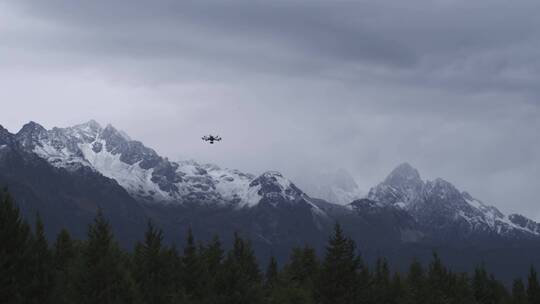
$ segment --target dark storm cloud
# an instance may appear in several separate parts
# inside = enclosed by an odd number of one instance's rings
[[[540,142],[537,132],[540,128],[540,2],[536,0],[507,1],[503,0],[319,1],[235,1],[119,0],[113,1],[32,0],[0,1],[0,79],[7,87],[0,92],[0,98],[17,98],[17,103],[9,106],[2,123],[16,127],[31,119],[54,125],[70,124],[91,118],[114,123],[169,156],[189,156],[256,172],[273,167],[294,175],[324,168],[347,167],[364,188],[373,185],[399,162],[409,161],[429,177],[443,176],[481,198],[507,211],[519,211],[540,220],[540,204],[536,190],[540,176]],[[204,133],[215,129],[227,138],[216,153],[201,146],[188,135]]]
[[[348,4],[336,7],[328,3],[314,3],[308,4],[299,2],[219,1],[215,2],[195,1],[161,1],[90,1],[85,3],[70,1],[32,1],[25,6],[29,12],[48,18],[52,18],[73,26],[90,28],[104,34],[102,43],[109,44],[114,43],[118,37],[109,42],[107,35],[119,31],[125,38],[127,33],[133,33],[130,37],[131,42],[137,41],[137,45],[123,45],[127,48],[138,47],[143,48],[142,53],[153,56],[171,56],[175,51],[182,50],[181,40],[187,35],[203,35],[216,36],[215,45],[218,53],[220,43],[226,43],[227,38],[253,40],[254,45],[263,41],[275,46],[267,51],[271,53],[276,48],[282,47],[310,53],[314,56],[343,61],[371,60],[390,64],[405,65],[415,62],[414,54],[397,42],[383,37],[367,27],[355,24],[358,16],[362,16],[362,5]],[[343,12],[350,16],[343,21]],[[161,41],[170,45],[154,44]],[[162,35],[156,36],[156,31],[161,31]]]
[[[536,94],[537,88],[534,81],[540,72],[540,63],[536,51],[540,45],[538,12],[540,7],[538,1],[526,0],[517,5],[507,1],[406,1],[358,1],[338,2],[296,1],[173,1],[169,0],[147,1],[74,1],[60,0],[30,1],[23,0],[15,2],[26,12],[70,28],[63,33],[49,39],[56,47],[66,47],[85,56],[98,57],[115,55],[121,59],[168,61],[189,59],[240,70],[247,69],[258,73],[323,74],[328,77],[352,77],[352,82],[364,78],[391,81],[415,82],[431,86],[450,86],[454,89],[474,90],[479,88],[529,90]]]

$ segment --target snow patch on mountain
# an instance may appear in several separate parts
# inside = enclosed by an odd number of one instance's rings
[[[187,202],[218,204],[234,206],[239,208],[256,206],[264,198],[273,202],[281,201],[291,203],[298,201],[305,195],[278,172],[267,172],[258,177],[235,170],[221,168],[212,164],[200,164],[194,161],[183,161],[173,162],[160,156],[153,150],[144,146],[141,142],[132,140],[128,135],[108,124],[104,129],[95,120],[70,127],[47,130],[37,123],[31,122],[25,125],[16,135],[16,139],[23,148],[45,159],[54,166],[74,171],[82,166],[88,167],[109,178],[113,179],[133,196],[143,201],[150,203],[181,204]]]
[[[92,148],[96,143],[105,144],[104,140],[98,140],[90,144],[80,144],[79,146],[82,152],[84,160],[89,163],[91,167],[105,176],[115,180],[130,193],[135,193],[139,195],[150,195],[162,200],[169,200],[172,195],[160,189],[158,185],[152,182],[153,169],[144,170],[140,166],[140,161],[132,165],[125,163],[120,160],[120,154],[113,154],[105,150],[95,152]]]

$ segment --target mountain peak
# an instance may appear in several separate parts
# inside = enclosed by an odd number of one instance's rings
[[[39,143],[42,139],[47,137],[47,130],[43,126],[33,121],[29,121],[31,122],[26,123],[16,135],[17,140],[20,142],[23,147],[33,149],[35,145],[39,145]]]
[[[4,145],[10,143],[12,140],[12,134],[6,129],[1,125],[0,126],[0,145]]]
[[[402,163],[395,168],[385,180],[385,184],[395,185],[399,185],[405,183],[418,182],[422,182],[421,177],[417,169],[413,167],[408,163]]]
[[[250,183],[250,187],[261,186],[262,192],[281,192],[286,190],[290,188],[293,184],[287,179],[279,172],[275,171],[267,171],[262,174],[256,178]]]
[[[103,130],[102,135],[105,138],[110,138],[116,141],[120,140],[125,141],[131,141],[131,138],[124,132],[115,128],[112,124],[108,123],[106,126]]]
[[[77,125],[74,127],[79,127],[88,128],[94,130],[98,130],[103,128],[101,126],[96,120],[92,119],[88,121],[88,122]]]
[[[398,204],[399,205],[408,206],[418,201],[421,196],[425,184],[422,180],[417,170],[407,163],[403,163],[396,167],[383,182],[370,190],[367,198],[374,201],[390,205]]]
[[[9,133],[9,131],[0,124],[0,134],[5,133]]]
[[[18,133],[18,134],[31,133],[37,133],[46,132],[46,129],[41,125],[33,121],[30,121],[24,125]]]
[[[280,172],[276,171],[267,171],[260,175],[263,177],[266,178],[283,178],[283,176]]]

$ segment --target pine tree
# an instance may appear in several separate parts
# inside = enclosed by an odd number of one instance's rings
[[[52,303],[59,304],[66,304],[71,303],[69,299],[75,297],[71,294],[73,287],[71,277],[72,273],[71,268],[75,262],[74,262],[78,257],[78,251],[69,233],[66,229],[62,229],[58,235],[54,246],[53,257],[53,261],[55,269],[54,288],[53,287]]]
[[[186,244],[184,248],[184,253],[182,257],[182,284],[185,292],[188,297],[192,299],[200,299],[202,295],[203,269],[197,251],[193,234],[191,228],[187,231],[187,240]]]
[[[30,262],[29,254],[31,250],[30,229],[28,225],[22,220],[18,209],[9,194],[4,190],[0,195],[0,294],[0,299],[6,303],[22,303],[26,296],[24,288],[28,283],[27,278],[32,275],[26,271]]]
[[[54,263],[57,270],[61,271],[65,271],[70,261],[75,257],[76,253],[75,246],[70,234],[66,229],[62,229],[58,235],[56,241],[54,245]]]
[[[136,302],[134,283],[128,271],[128,264],[127,257],[122,253],[114,239],[109,223],[104,217],[100,209],[93,223],[89,226],[88,235],[88,239],[83,249],[81,262],[77,269],[76,288],[76,298],[72,302],[87,304],[102,304],[125,303],[132,303]]]
[[[449,292],[451,298],[450,303],[455,304],[471,304],[475,303],[474,296],[470,285],[470,281],[468,277],[467,273],[460,273],[458,274],[450,274],[450,284],[451,288]]]
[[[486,304],[497,303],[500,301],[506,300],[507,296],[506,291],[503,285],[497,281],[493,275],[488,275],[484,267],[481,266],[476,268],[473,280],[473,290],[475,299],[478,303],[482,304]]]
[[[429,265],[427,278],[427,282],[429,290],[429,298],[428,302],[439,303],[444,303],[449,301],[450,295],[448,288],[448,272],[437,253],[434,252],[432,261]]]
[[[491,296],[489,291],[488,282],[488,276],[486,271],[484,267],[480,266],[475,269],[473,280],[473,288],[474,296],[476,301],[481,304],[485,304],[489,303]]]
[[[320,269],[320,263],[314,249],[306,245],[304,248],[294,248],[292,251],[289,262],[285,267],[284,271],[289,280],[297,287],[303,288],[307,290],[314,290],[314,281],[318,276]]]
[[[379,258],[376,263],[375,271],[373,275],[373,284],[372,289],[373,299],[374,303],[391,303],[390,294],[390,273],[387,261],[384,259]]]
[[[530,304],[535,304],[540,303],[540,287],[536,270],[532,265],[529,272],[528,280],[527,295],[528,300]]]
[[[506,289],[502,283],[497,280],[493,274],[490,274],[488,284],[490,292],[490,301],[493,303],[507,303],[511,300],[508,294]]]
[[[321,304],[347,304],[356,302],[356,295],[357,273],[359,266],[359,261],[355,253],[355,245],[352,240],[344,236],[343,231],[340,225],[336,223],[334,231],[334,235],[330,238],[326,251],[325,259],[322,264],[321,273],[318,288],[318,297]]]
[[[164,264],[168,266],[167,269],[167,276],[170,280],[172,291],[172,303],[187,303],[186,298],[185,291],[182,284],[183,277],[182,268],[182,260],[180,255],[176,247],[173,245],[164,251]]]
[[[278,268],[277,261],[274,256],[271,256],[265,275],[265,285],[267,289],[272,289],[277,284],[278,278]]]
[[[32,240],[31,248],[30,273],[31,278],[27,287],[26,296],[29,297],[29,303],[49,303],[51,299],[51,295],[53,284],[54,272],[52,257],[48,247],[48,243],[44,234],[44,226],[39,213],[36,218],[35,235]]]
[[[410,265],[408,274],[405,286],[406,286],[405,295],[405,302],[408,304],[420,304],[427,303],[427,292],[426,279],[423,268],[420,262],[415,259]]]
[[[233,246],[232,250],[228,252],[227,256],[223,264],[223,269],[217,283],[217,291],[220,298],[219,303],[254,304],[262,302],[263,297],[263,292],[261,284],[262,279],[260,271],[252,248],[250,242],[244,240],[235,232]]]
[[[517,279],[513,281],[512,290],[512,304],[527,304],[528,300],[527,299],[527,295],[525,290],[525,286],[522,279]]]
[[[164,248],[162,246],[163,235],[161,230],[155,228],[151,222],[149,222],[145,237],[144,243],[137,243],[134,254],[134,278],[144,303],[151,304],[170,303],[173,298],[174,291],[171,279],[168,275],[168,270],[169,265],[166,264]]]
[[[357,303],[362,304],[369,303],[373,303],[374,294],[372,286],[372,275],[367,265],[363,262],[360,256],[358,259],[359,263],[359,267],[357,285],[356,285],[358,301]]]
[[[272,293],[272,299],[271,303],[314,303],[314,298],[315,282],[318,278],[320,267],[320,263],[314,249],[306,245],[302,248],[294,248],[291,253],[288,263],[284,267],[282,275],[279,276],[279,288]]]
[[[394,273],[394,275],[390,283],[389,290],[388,303],[391,304],[397,304],[402,303],[404,295],[404,286],[403,282],[399,273]]]
[[[213,278],[217,275],[220,270],[221,265],[223,261],[224,255],[224,251],[222,247],[221,242],[218,236],[214,236],[212,240],[208,246],[204,247],[200,255],[202,260],[205,267],[205,271],[207,272],[208,276]]]
[[[216,303],[218,300],[218,295],[216,291],[217,287],[217,280],[222,270],[222,265],[224,254],[219,237],[214,236],[211,242],[205,246],[200,244],[199,255],[199,260],[202,271],[202,279],[199,287],[202,291],[202,303]]]

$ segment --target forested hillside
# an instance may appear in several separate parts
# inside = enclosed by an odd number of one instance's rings
[[[3,303],[247,303],[319,303],[323,304],[378,303],[469,303],[487,304],[498,303],[533,304],[540,303],[540,287],[536,270],[531,266],[527,280],[516,279],[509,290],[480,265],[469,274],[452,272],[436,254],[427,266],[413,260],[407,273],[393,272],[384,258],[380,258],[375,265],[366,265],[360,256],[361,248],[356,248],[355,243],[345,235],[337,223],[328,243],[324,256],[318,257],[313,248],[307,247],[293,249],[286,265],[278,265],[275,259],[268,261],[257,261],[249,241],[236,234],[230,250],[226,251],[218,238],[208,243],[199,243],[189,230],[187,242],[180,247],[164,246],[162,231],[150,223],[145,234],[130,253],[120,249],[106,218],[100,212],[89,227],[86,240],[74,240],[66,229],[59,233],[54,244],[49,244],[44,236],[44,225],[38,216],[33,229],[21,217],[13,199],[4,191],[0,200],[0,298]]]

